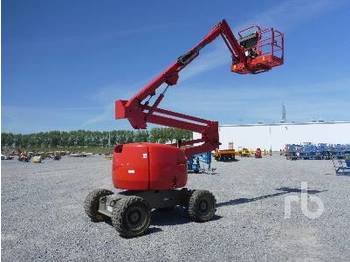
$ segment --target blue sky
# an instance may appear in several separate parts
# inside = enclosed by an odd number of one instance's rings
[[[184,70],[178,85],[171,87],[161,107],[217,121],[221,124],[267,122],[278,122],[281,116],[281,103],[286,104],[288,121],[307,121],[315,119],[334,120],[349,120],[350,82],[350,34],[346,33],[350,21],[350,1],[321,0],[317,1],[250,1],[248,5],[243,1],[151,1],[134,1],[2,0],[2,131],[21,132],[25,133],[39,131],[84,129],[101,130],[125,129],[130,127],[127,120],[114,120],[114,100],[127,99],[160,73],[178,57],[198,42],[216,23],[225,17],[235,32],[246,25],[255,24],[274,27],[285,33],[286,40],[285,65],[264,74],[254,75],[241,75],[230,73],[230,55],[220,38],[202,51],[200,57]]]

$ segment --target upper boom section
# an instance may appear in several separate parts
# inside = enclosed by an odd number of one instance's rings
[[[131,124],[135,129],[143,129],[147,127],[147,122],[188,130],[202,134],[202,139],[190,142],[186,142],[187,145],[204,141],[203,145],[192,148],[186,148],[187,155],[213,150],[219,145],[218,134],[218,123],[215,121],[210,121],[158,108],[158,106],[164,97],[168,87],[176,84],[179,78],[179,72],[195,59],[199,55],[200,50],[220,36],[222,37],[230,52],[232,57],[232,64],[231,71],[236,73],[245,74],[254,74],[264,72],[269,70],[273,67],[283,64],[284,40],[283,34],[278,31],[271,28],[267,29],[262,29],[257,26],[250,27],[239,32],[239,40],[237,40],[226,21],[222,20],[196,45],[190,50],[178,58],[176,62],[169,67],[154,79],[129,100],[120,100],[116,101],[115,113],[116,119],[120,119],[127,118]],[[158,96],[151,106],[149,105],[151,98],[156,95],[156,91],[164,84],[168,86]]]

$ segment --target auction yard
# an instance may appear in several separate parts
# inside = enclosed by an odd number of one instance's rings
[[[45,160],[41,164],[25,163],[16,160],[2,161],[2,237],[2,261],[129,261],[257,261],[350,261],[350,176],[336,176],[331,162],[326,160],[307,160],[289,161],[278,155],[261,159],[245,158],[235,162],[218,163],[214,161],[216,175],[196,174],[189,174],[188,188],[209,189],[217,198],[217,215],[214,220],[206,223],[190,222],[181,208],[168,212],[153,211],[151,225],[147,234],[137,238],[127,239],[121,238],[109,223],[92,223],[84,213],[83,204],[86,195],[92,190],[98,188],[112,189],[111,176],[111,161],[99,156],[76,158],[63,157],[61,161]],[[290,218],[285,218],[285,198],[289,196],[300,196],[301,182],[308,182],[309,196],[320,198],[324,206],[324,211],[321,216],[315,219],[310,219],[303,214],[299,203],[292,203]],[[311,212],[318,207],[311,201],[308,208]]]

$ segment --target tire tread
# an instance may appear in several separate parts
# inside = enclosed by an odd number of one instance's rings
[[[101,214],[98,213],[99,201],[101,197],[113,194],[113,192],[109,190],[105,189],[96,189],[88,194],[84,202],[84,208],[85,212],[88,216],[94,222],[99,222],[104,221],[105,217]]]
[[[127,238],[134,237],[144,234],[145,232],[148,228],[150,224],[150,209],[148,203],[143,198],[136,196],[127,196],[129,197],[120,198],[122,199],[118,200],[113,210],[111,220],[112,218],[112,223],[115,228],[120,235]],[[124,220],[124,216],[128,208],[133,205],[138,203],[142,203],[146,207],[148,215],[147,219],[148,221],[146,225],[142,230],[135,232],[129,230]]]

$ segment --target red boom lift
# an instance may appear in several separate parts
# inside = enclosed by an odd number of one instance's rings
[[[218,37],[222,37],[232,56],[232,64],[231,71],[240,74],[255,74],[265,72],[276,66],[282,65],[284,58],[284,35],[273,28],[262,29],[257,26],[250,27],[239,32],[239,39],[237,40],[226,21],[222,20],[195,46],[189,51],[178,58],[176,62],[169,67],[129,100],[118,100],[115,104],[115,113],[116,119],[128,119],[134,129],[145,129],[149,123],[188,130],[202,134],[201,138],[171,145],[152,143],[139,143],[121,144],[114,147],[112,174],[114,188],[126,190],[115,194],[107,189],[97,189],[90,193],[85,200],[85,211],[92,221],[102,221],[110,217],[113,225],[122,237],[134,237],[143,234],[148,228],[150,224],[150,213],[152,209],[168,209],[179,205],[186,209],[191,219],[198,222],[206,222],[214,217],[216,209],[216,199],[208,190],[191,190],[184,188],[187,181],[186,159],[195,154],[215,150],[219,145],[218,122],[203,119],[163,109],[158,107],[164,97],[168,87],[177,84],[179,73],[199,55],[201,49]],[[154,102],[150,103],[153,96],[157,96]],[[162,85],[166,85],[162,91],[158,90]]]

